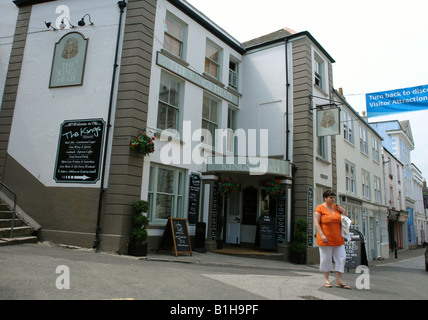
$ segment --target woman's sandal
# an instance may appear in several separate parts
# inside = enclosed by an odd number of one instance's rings
[[[324,287],[328,288],[332,288],[332,285],[330,284],[331,283],[325,282]]]
[[[348,285],[344,283],[339,283],[341,284],[336,284],[336,287],[339,288],[347,289],[351,289],[352,288]]]

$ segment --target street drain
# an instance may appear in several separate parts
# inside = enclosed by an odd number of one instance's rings
[[[305,300],[324,300],[320,298],[313,296],[309,295],[307,296],[298,296],[301,298]]]

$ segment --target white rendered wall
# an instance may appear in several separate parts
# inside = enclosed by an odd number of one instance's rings
[[[101,118],[107,122],[111,83],[119,17],[119,11],[116,0],[92,1],[77,0],[73,1],[56,1],[33,6],[23,61],[8,149],[8,153],[45,186],[68,187],[99,187],[99,181],[94,184],[73,184],[56,183],[53,178],[60,130],[60,125],[66,120]],[[83,85],[80,86],[49,89],[49,81],[55,45],[61,37],[72,31],[79,32],[89,39],[88,43]],[[56,13],[56,8],[61,5],[68,5],[71,23],[76,24],[88,12],[94,25],[90,27],[88,17],[86,17],[86,26],[54,31],[46,28],[44,21],[51,21],[56,27],[56,20],[62,13]]]

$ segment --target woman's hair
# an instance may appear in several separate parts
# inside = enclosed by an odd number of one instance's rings
[[[335,192],[334,192],[331,190],[326,190],[323,194],[323,198],[328,198],[330,196],[336,196]]]

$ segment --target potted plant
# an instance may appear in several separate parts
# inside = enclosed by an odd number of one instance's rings
[[[148,208],[148,202],[143,200],[139,200],[134,204],[135,212],[134,216],[132,218],[132,227],[131,234],[129,239],[128,248],[128,254],[135,256],[147,256],[147,241],[148,235],[146,227],[148,226],[149,222],[148,218],[142,214],[147,212]]]
[[[291,261],[295,263],[301,264],[305,264],[306,260],[307,240],[307,230],[308,224],[305,219],[302,218],[297,221],[295,229],[293,235],[291,247]]]
[[[154,142],[155,138],[153,137],[148,136],[144,131],[140,131],[137,137],[131,139],[130,144],[130,149],[139,152],[137,153],[142,153],[144,156],[154,152]]]

